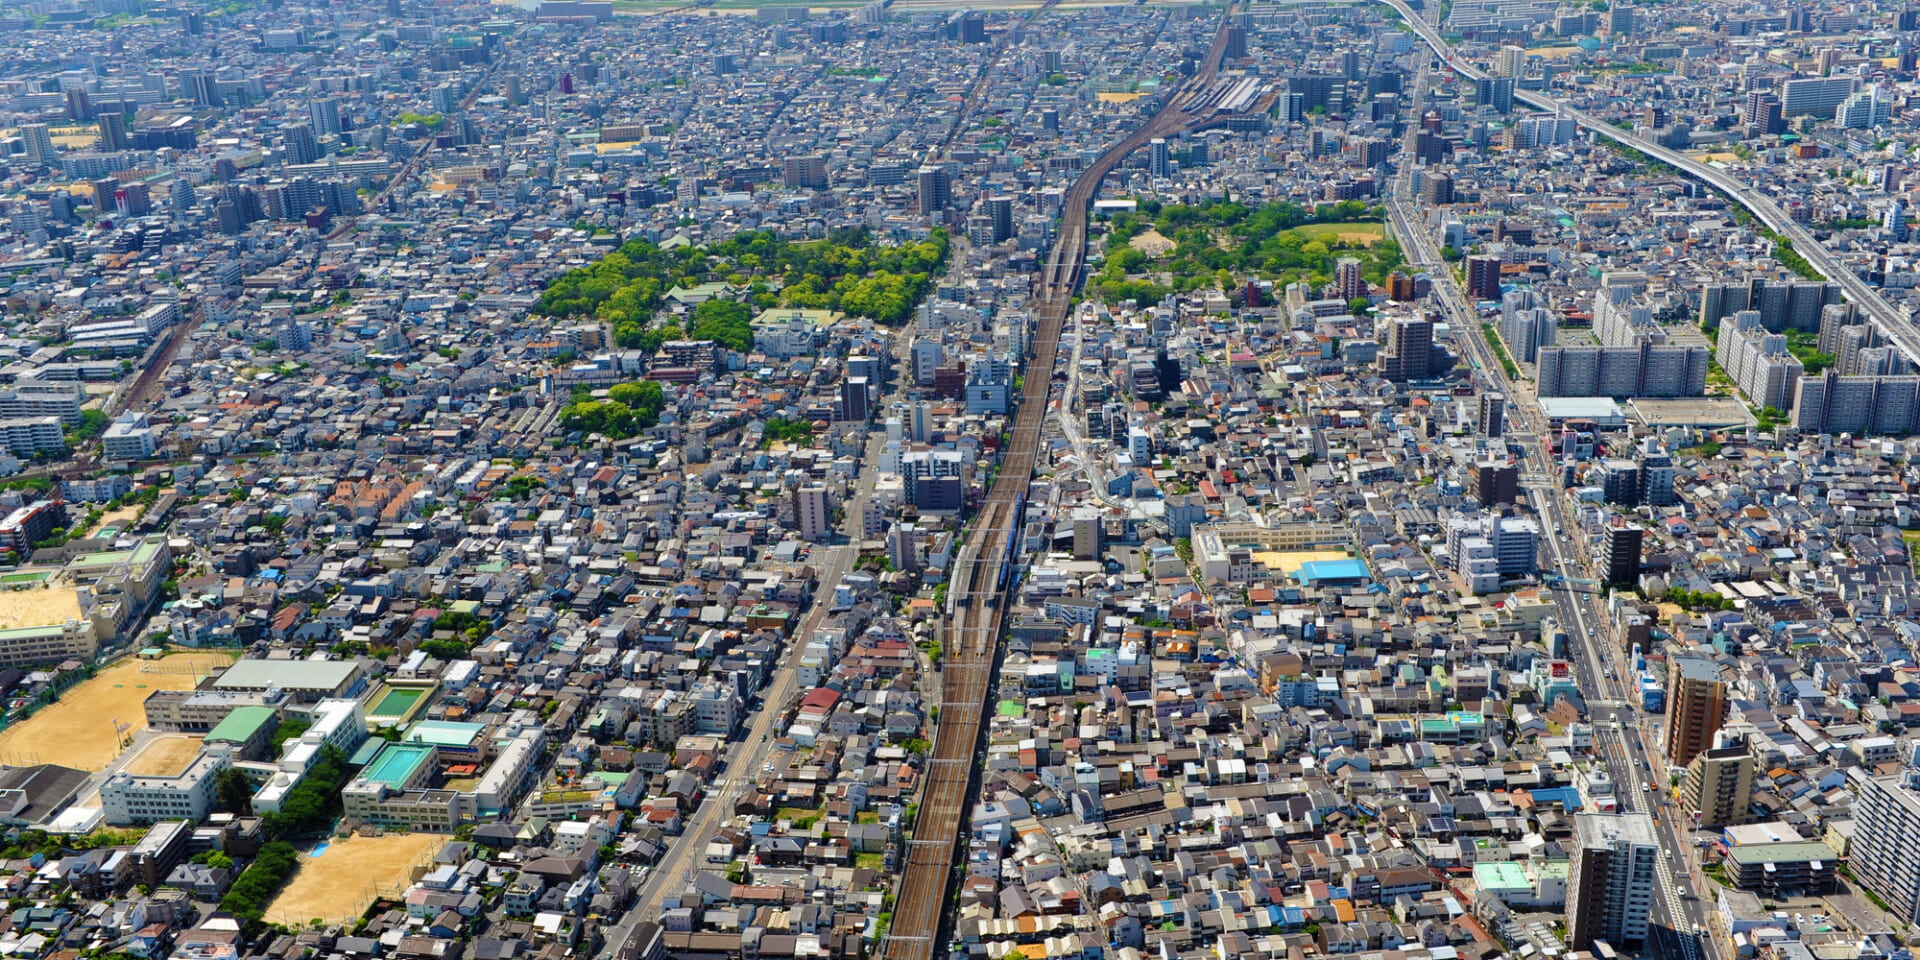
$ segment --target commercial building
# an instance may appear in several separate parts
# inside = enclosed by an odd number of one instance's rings
[[[1684,767],[1713,743],[1715,734],[1721,727],[1727,710],[1728,694],[1719,664],[1705,657],[1681,655],[1670,659],[1668,693],[1668,709],[1665,721],[1665,751],[1671,764]]]
[[[1792,827],[1780,821],[1729,827],[1723,831],[1726,874],[1736,887],[1773,900],[1824,895],[1835,891],[1839,855],[1825,842],[1806,840]]]
[[[1623,814],[1581,813],[1574,817],[1573,853],[1570,859],[1567,895],[1568,948],[1578,951],[1592,950],[1598,940],[1618,950],[1639,949],[1647,940],[1652,902],[1656,883],[1657,842],[1652,819],[1645,813]]]
[[[1919,772],[1908,770],[1890,776],[1874,776],[1861,766],[1848,770],[1848,783],[1854,792],[1853,815],[1856,824],[1849,850],[1849,865],[1854,878],[1886,902],[1899,922],[1909,924],[1920,920],[1920,811]]]

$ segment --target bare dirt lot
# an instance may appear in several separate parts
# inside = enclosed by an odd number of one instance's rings
[[[372,837],[357,835],[327,843],[317,856],[302,854],[298,871],[267,910],[266,920],[294,927],[303,926],[316,917],[332,923],[358,918],[370,903],[379,897],[395,895],[411,881],[411,868],[429,859],[450,837],[441,834],[421,833]]]
[[[231,653],[184,653],[155,661],[132,659],[120,661],[63,694],[59,700],[25,720],[0,732],[0,763],[54,763],[91,771],[104,769],[120,752],[113,721],[129,724],[129,735],[147,727],[142,701],[153,691],[191,689],[212,669],[231,663]]]

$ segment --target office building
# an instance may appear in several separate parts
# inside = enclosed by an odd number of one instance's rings
[[[811,542],[820,543],[829,539],[832,532],[832,512],[827,490],[823,485],[815,483],[801,486],[795,490],[793,495],[797,526],[803,538]]]
[[[917,190],[919,213],[923,216],[934,216],[945,210],[951,203],[951,189],[948,171],[943,167],[935,165],[924,165],[918,169]]]
[[[1834,118],[1838,107],[1853,94],[1856,81],[1851,75],[1820,78],[1799,78],[1786,81],[1781,88],[1782,112],[1785,118],[1806,115],[1827,119]]]
[[[1644,813],[1613,814],[1581,813],[1574,815],[1574,833],[1568,877],[1566,909],[1568,931],[1567,946],[1574,951],[1592,951],[1596,942],[1604,942],[1617,950],[1637,950],[1647,942],[1652,903],[1657,880],[1658,843],[1652,818]]]
[[[1503,504],[1513,503],[1518,497],[1518,467],[1514,464],[1491,461],[1481,461],[1475,465],[1469,476],[1469,493],[1481,506],[1490,508]]]
[[[1720,827],[1745,823],[1749,820],[1755,764],[1754,757],[1744,746],[1737,744],[1712,747],[1697,754],[1688,766],[1681,797],[1684,806],[1696,814],[1696,824],[1703,828]],[[1715,739],[1725,745],[1729,740],[1723,735]]]
[[[1784,411],[1792,406],[1803,371],[1802,363],[1789,351],[1787,337],[1767,330],[1757,310],[1743,310],[1720,322],[1716,360],[1751,403],[1761,408],[1770,407]]]
[[[182,75],[180,82],[183,88],[182,95],[191,98],[196,106],[209,106],[216,107],[224,105],[224,99],[220,92],[214,72],[210,70],[202,70]]]
[[[1481,436],[1493,439],[1503,437],[1506,402],[1505,394],[1498,391],[1486,391],[1479,395],[1478,404],[1477,429]]]
[[[1396,317],[1385,324],[1385,342],[1378,358],[1380,376],[1391,381],[1401,381],[1423,379],[1431,375],[1433,325],[1431,321],[1418,317]]]
[[[1422,178],[1420,188],[1421,202],[1429,206],[1451,205],[1454,201],[1454,182],[1451,176],[1441,173],[1427,173]]]
[[[1685,767],[1699,753],[1711,745],[1724,720],[1728,702],[1727,686],[1722,678],[1719,664],[1705,657],[1681,655],[1672,658],[1669,665],[1668,706],[1665,722],[1665,752],[1671,765]]]
[[[863,423],[869,419],[871,412],[871,394],[869,378],[864,376],[848,376],[842,381],[839,391],[839,420]]]
[[[1902,925],[1920,922],[1920,772],[1909,769],[1893,775],[1876,776],[1864,767],[1852,767],[1847,774],[1848,783],[1855,793],[1852,810],[1855,827],[1849,851],[1849,866],[1855,880],[1888,904],[1890,911]]]
[[[1609,522],[1603,533],[1600,558],[1605,568],[1605,584],[1631,585],[1637,583],[1640,567],[1643,532],[1638,525],[1623,517],[1614,517]]]

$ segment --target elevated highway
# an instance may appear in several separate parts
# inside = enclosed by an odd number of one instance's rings
[[[1578,125],[1615,142],[1634,149],[1722,192],[1777,235],[1790,241],[1794,249],[1823,277],[1838,283],[1861,312],[1876,321],[1881,330],[1912,359],[1920,363],[1920,331],[1907,311],[1884,300],[1877,290],[1848,269],[1799,224],[1792,220],[1768,197],[1743,180],[1627,130],[1620,129],[1547,94],[1516,89],[1515,99],[1541,110],[1558,112],[1575,120]],[[1405,0],[1378,0],[1394,9],[1449,67],[1463,77],[1476,80],[1487,77],[1486,72],[1469,63],[1456,60],[1450,46],[1436,28],[1408,6]]]

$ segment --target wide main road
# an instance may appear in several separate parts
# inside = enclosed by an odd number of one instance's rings
[[[987,701],[998,664],[1000,635],[1013,555],[1011,539],[1022,525],[1025,501],[1049,409],[1060,336],[1085,264],[1088,212],[1103,180],[1122,160],[1154,139],[1196,130],[1225,120],[1212,106],[1219,95],[1209,96],[1225,49],[1227,18],[1222,19],[1204,65],[1172,94],[1146,123],[1100,155],[1077,179],[1066,197],[1060,231],[1038,284],[1037,326],[1024,367],[1024,384],[999,473],[958,556],[951,580],[941,699],[915,823],[881,955],[886,960],[934,960],[946,943],[948,894],[960,859],[966,816],[977,786],[978,756],[986,729]]]
[[[1637,150],[1723,192],[1777,234],[1791,242],[1794,248],[1818,273],[1839,284],[1859,309],[1877,321],[1883,332],[1913,360],[1920,363],[1920,332],[1909,312],[1886,301],[1877,290],[1848,269],[1799,224],[1791,219],[1771,200],[1746,181],[1604,121],[1551,96],[1517,89],[1514,97],[1539,109],[1561,112],[1592,132]],[[1397,11],[1423,40],[1459,74],[1470,79],[1482,79],[1488,74],[1468,62],[1454,62],[1451,48],[1435,26],[1424,20],[1402,0],[1379,0]]]
[[[1714,941],[1702,932],[1706,918],[1697,895],[1701,879],[1692,874],[1681,813],[1664,799],[1661,779],[1645,743],[1638,711],[1621,678],[1631,675],[1602,631],[1609,619],[1594,596],[1574,589],[1567,580],[1583,578],[1580,545],[1575,539],[1576,525],[1553,482],[1530,479],[1521,484],[1542,526],[1542,563],[1564,578],[1553,593],[1561,625],[1575,640],[1571,655],[1577,684],[1594,720],[1595,751],[1613,775],[1622,810],[1653,813],[1657,820],[1655,832],[1663,852],[1657,871],[1660,893],[1652,899],[1650,953],[1675,960],[1703,960],[1714,955]],[[1476,311],[1460,289],[1449,266],[1444,263],[1411,198],[1411,147],[1416,130],[1409,130],[1401,155],[1402,173],[1390,181],[1387,209],[1394,230],[1411,265],[1427,270],[1433,278],[1433,295],[1455,331],[1455,339],[1488,384],[1508,397],[1506,443],[1517,450],[1520,468],[1530,478],[1551,478],[1551,457],[1520,390],[1510,380],[1482,334]],[[1417,81],[1413,96],[1415,124],[1425,85]],[[1423,64],[1417,79],[1424,82],[1426,71]]]

